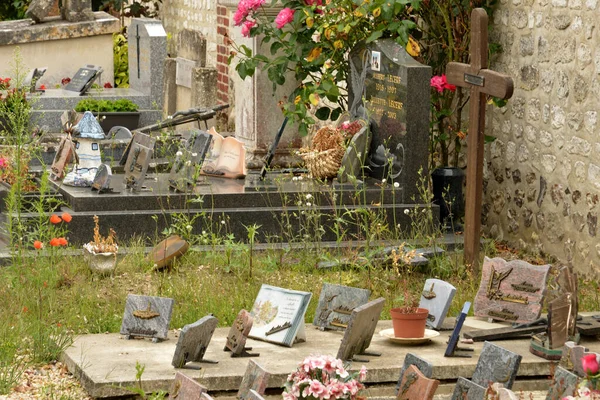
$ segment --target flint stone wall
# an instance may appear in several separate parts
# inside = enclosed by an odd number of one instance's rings
[[[542,251],[572,264],[580,272],[597,272],[600,265],[600,245],[597,238],[600,188],[600,128],[597,123],[600,106],[600,38],[596,25],[600,18],[600,6],[597,0],[503,0],[490,19],[492,30],[489,40],[502,44],[503,52],[494,62],[493,68],[511,75],[515,83],[515,92],[507,106],[501,109],[488,109],[487,132],[497,137],[496,141],[486,147],[486,172],[483,220],[485,231],[493,237],[507,240],[531,251]]]

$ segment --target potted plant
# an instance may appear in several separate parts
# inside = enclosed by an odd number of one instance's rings
[[[410,290],[408,276],[411,272],[410,267],[412,259],[418,256],[416,250],[406,250],[403,242],[397,249],[393,249],[391,254],[392,266],[396,271],[402,291],[401,296],[396,300],[401,300],[404,305],[400,307],[395,307],[390,310],[395,338],[423,338],[425,334],[425,328],[429,310],[419,307],[420,296],[414,295]]]
[[[138,106],[129,99],[110,100],[90,99],[83,99],[75,106],[75,111],[80,112],[91,111],[94,115],[98,117],[103,130],[107,132],[114,126],[123,126],[131,130],[138,128],[140,114]]]
[[[105,274],[112,272],[116,268],[118,247],[116,241],[116,232],[111,228],[107,237],[103,237],[100,233],[99,224],[99,217],[95,215],[94,218],[94,236],[93,240],[83,245],[84,257],[88,262],[90,268],[94,273]]]

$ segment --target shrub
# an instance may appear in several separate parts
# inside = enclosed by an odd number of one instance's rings
[[[80,101],[75,107],[75,111],[80,112],[90,111],[99,113],[108,112],[138,112],[138,106],[130,100],[126,99],[122,99],[114,101],[112,100],[85,99]]]

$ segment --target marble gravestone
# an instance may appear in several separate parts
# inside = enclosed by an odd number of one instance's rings
[[[128,28],[129,46],[128,51],[130,88],[138,91],[150,96],[150,98],[157,102],[158,109],[162,109],[163,101],[163,89],[164,63],[167,56],[167,34],[160,20],[147,18],[134,18]]]
[[[396,388],[396,391],[398,391],[403,380],[404,374],[408,368],[412,365],[416,366],[423,375],[428,378],[432,378],[433,372],[433,365],[429,362],[422,358],[412,353],[407,353],[405,357],[403,365],[398,381]]]
[[[490,342],[486,341],[483,347],[474,372],[472,377],[472,381],[477,384],[487,388],[489,384],[497,382],[503,384],[507,389],[511,389],[517,374],[521,362],[522,356],[511,351],[505,349]]]
[[[268,385],[270,373],[268,372],[252,359],[250,359],[238,392],[236,398],[242,400],[246,400],[251,399],[250,390],[253,390],[260,395],[263,395]]]
[[[125,335],[128,339],[135,337],[145,337],[152,338],[155,342],[161,340],[167,339],[168,331],[174,303],[174,299],[159,297],[128,294],[126,302],[124,315],[120,332],[121,335]]]
[[[451,400],[483,400],[486,394],[487,388],[477,384],[463,377],[459,377],[456,384],[452,395]]]
[[[550,265],[536,266],[521,260],[506,261],[500,257],[491,259],[486,257],[484,261],[480,286],[474,301],[474,316],[489,318],[516,323],[526,323],[535,321],[539,318],[546,293],[547,278],[549,273]]]
[[[432,400],[440,381],[428,378],[414,365],[410,365],[405,372],[396,397],[397,400],[412,400],[417,399],[428,400]]]
[[[392,39],[381,39],[368,44],[361,43],[350,52],[349,107],[352,118],[369,118],[372,138],[367,163],[372,177],[400,183],[403,191],[403,202],[410,202],[417,199],[418,193],[416,185],[420,173],[424,176],[428,176],[428,157],[430,109],[430,88],[431,68],[416,61],[404,49]],[[363,105],[363,98],[367,101]]]
[[[451,305],[456,289],[454,286],[444,281],[437,279],[427,279],[424,286],[419,305],[419,307],[429,310],[429,315],[426,324],[434,329],[440,329]]]
[[[169,400],[202,400],[202,394],[206,392],[206,388],[197,382],[193,379],[185,375],[180,372],[176,372],[175,379],[169,391]]]
[[[324,283],[320,295],[313,324],[321,329],[344,330],[347,326],[353,309],[359,306],[367,303],[370,295],[370,290],[327,283]]]
[[[134,191],[139,191],[143,188],[143,184],[149,164],[153,156],[155,138],[145,134],[137,132],[132,139],[126,153],[127,157],[124,169],[125,175],[124,181],[126,185],[127,189],[131,189]]]
[[[352,360],[355,355],[373,355],[377,356],[381,354],[372,352],[370,353],[366,351],[370,344],[386,299],[380,297],[377,299],[356,308],[352,312],[348,326],[345,331],[342,341],[337,354],[337,358],[345,361]]]
[[[184,368],[188,362],[202,362],[205,353],[219,321],[213,316],[209,315],[202,318],[198,321],[192,324],[185,325],[182,329],[180,333],[173,358],[171,364],[176,368]]]
[[[552,382],[547,395],[546,400],[560,400],[568,396],[573,396],[575,392],[577,385],[579,379],[577,375],[559,366],[556,369],[553,376]]]

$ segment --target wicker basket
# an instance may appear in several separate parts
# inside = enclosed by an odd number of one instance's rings
[[[341,147],[322,151],[309,151],[300,154],[303,159],[311,177],[315,179],[326,179],[336,177],[338,173],[344,153],[344,149]]]

